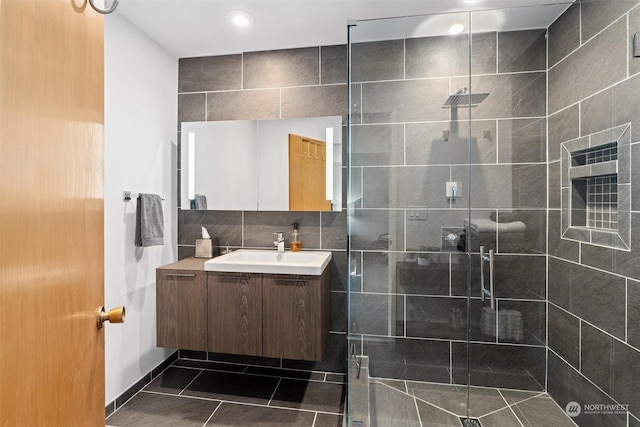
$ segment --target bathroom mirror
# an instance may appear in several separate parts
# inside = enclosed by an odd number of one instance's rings
[[[341,211],[342,202],[342,118],[337,116],[311,118],[198,122],[183,122],[181,130],[181,209],[289,211],[289,134],[295,134],[326,142],[326,196],[330,203],[330,210]],[[300,210],[317,210],[313,209],[295,209]]]

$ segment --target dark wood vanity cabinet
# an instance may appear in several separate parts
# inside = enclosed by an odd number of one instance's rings
[[[208,307],[209,313],[208,336],[208,351],[215,352],[258,356],[262,355],[262,326],[263,314],[262,310],[263,292],[261,275],[238,273],[219,273],[209,272],[208,277]]]
[[[207,338],[207,292],[206,273],[203,268],[205,260],[192,258],[161,267],[156,270],[156,296],[157,346],[193,350],[202,350],[206,348]]]
[[[327,301],[329,294],[328,273],[321,276],[297,276],[263,275],[263,356],[301,360],[322,360],[325,345],[326,333],[329,329],[329,305]]]
[[[303,360],[322,360],[330,321],[330,277],[328,269],[320,276],[273,275],[269,274],[204,272],[204,259],[189,258],[157,269],[157,346],[232,354]]]

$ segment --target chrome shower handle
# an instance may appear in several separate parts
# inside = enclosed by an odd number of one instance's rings
[[[489,265],[490,283],[489,287],[490,299],[490,305],[491,309],[495,309],[495,299],[494,284],[495,280],[494,259],[494,250],[489,250]]]
[[[481,285],[481,299],[484,303],[486,297],[490,297],[490,303],[491,309],[495,309],[494,284],[494,250],[489,250],[489,254],[485,256],[485,247],[480,245],[480,263]],[[489,289],[488,291],[485,287],[484,266],[485,261],[489,261],[490,276]]]

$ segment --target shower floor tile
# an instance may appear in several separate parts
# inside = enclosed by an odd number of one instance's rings
[[[397,426],[440,427],[461,427],[460,417],[467,417],[467,390],[466,386],[370,378],[369,397],[370,427]],[[573,421],[546,393],[484,387],[471,387],[469,397],[471,418],[477,419],[483,427],[577,427]]]

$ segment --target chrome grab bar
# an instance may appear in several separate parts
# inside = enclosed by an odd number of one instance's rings
[[[485,301],[486,296],[490,298],[490,305],[491,309],[495,309],[495,299],[494,284],[495,280],[494,267],[494,250],[489,250],[488,255],[485,255],[485,247],[480,245],[480,263],[481,285],[481,300]],[[489,284],[489,290],[485,289],[484,266],[485,261],[489,261],[489,273],[490,277]]]

